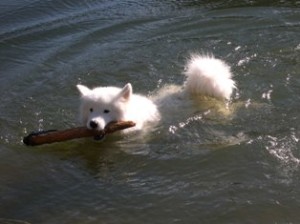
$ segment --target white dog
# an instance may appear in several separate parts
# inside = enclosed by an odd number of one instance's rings
[[[152,101],[144,96],[133,94],[132,85],[129,83],[122,88],[112,87],[99,87],[92,89],[82,85],[76,85],[81,94],[81,98],[80,117],[82,124],[91,129],[103,130],[104,128],[109,122],[121,120],[132,121],[136,123],[136,126],[132,128],[126,129],[122,132],[129,132],[143,129],[145,124],[159,121],[161,115],[155,102]],[[214,97],[223,100],[229,100],[233,91],[236,87],[231,75],[230,67],[224,62],[211,56],[196,55],[192,55],[187,62],[184,74],[186,75],[186,80],[181,91],[193,95],[202,95]]]

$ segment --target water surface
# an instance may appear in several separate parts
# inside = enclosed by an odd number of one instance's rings
[[[299,1],[281,1],[277,3],[246,1],[237,3],[230,1],[88,1],[43,1],[27,0],[23,1],[3,1],[0,5],[0,87],[1,95],[0,126],[0,218],[26,221],[30,223],[251,223],[299,223],[299,198],[300,120],[298,111],[300,107],[300,43],[299,39],[300,23]],[[122,86],[131,81],[134,91],[146,95],[152,95],[168,84],[180,85],[184,79],[182,72],[185,60],[191,52],[212,53],[231,65],[238,88],[231,103],[229,116],[224,114],[216,107],[220,102],[199,102],[189,107],[179,106],[170,109],[160,124],[143,136],[111,137],[100,143],[88,139],[32,148],[25,147],[20,140],[32,130],[63,128],[77,125],[78,93],[74,85],[81,83],[89,86],[106,85]]]

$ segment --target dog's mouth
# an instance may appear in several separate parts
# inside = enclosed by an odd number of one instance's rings
[[[99,134],[94,136],[94,140],[99,141],[103,140],[105,138],[105,134],[103,133],[104,134]]]

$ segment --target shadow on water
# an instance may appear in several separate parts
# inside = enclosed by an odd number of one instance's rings
[[[262,1],[257,0],[255,1],[250,0],[236,1],[226,1],[222,0],[216,1],[211,1],[207,0],[203,1],[192,0],[184,1],[186,0],[180,1],[173,1],[173,3],[179,5],[177,6],[186,7],[193,7],[197,6],[202,7],[204,6],[212,9],[216,8],[217,9],[227,8],[244,7],[274,7],[278,6],[289,7],[295,7],[300,5],[299,2],[295,1],[277,1],[271,2],[266,0]]]

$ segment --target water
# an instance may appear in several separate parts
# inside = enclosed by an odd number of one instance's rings
[[[0,6],[0,83],[1,99],[0,122],[0,222],[15,223],[17,219],[31,223],[224,223],[299,223],[299,218],[300,124],[299,110],[300,106],[300,43],[299,39],[300,21],[299,1],[281,1],[274,3],[251,1],[236,2],[230,1],[89,1],[40,1],[1,1]],[[145,135],[122,137],[112,136],[101,143],[90,140],[73,141],[33,148],[23,146],[21,139],[31,131],[42,129],[65,128],[77,125],[78,93],[74,85],[81,83],[91,86],[102,85],[122,86],[131,81],[135,91],[147,95],[152,94],[168,84],[181,84],[184,78],[181,74],[186,56],[195,51],[210,52],[228,62],[232,67],[238,87],[228,114],[218,111],[219,102],[205,102],[187,107],[174,106],[158,126]]]

